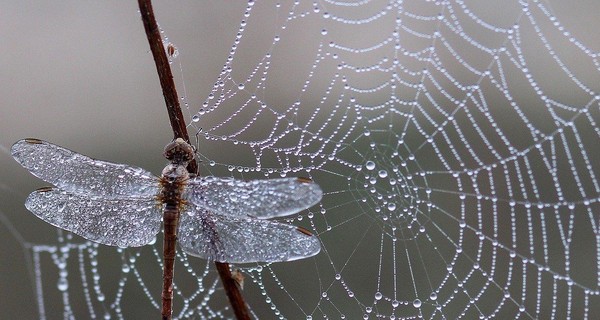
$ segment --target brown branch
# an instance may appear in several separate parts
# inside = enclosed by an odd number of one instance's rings
[[[172,129],[174,133],[174,138],[182,138],[189,143],[189,138],[180,105],[173,77],[158,26],[155,18],[150,0],[138,0],[141,15],[145,30],[156,66]],[[228,297],[237,319],[242,320],[249,320],[250,318],[248,309],[236,281],[232,278],[229,265],[226,263],[215,262],[215,264]],[[188,167],[189,173],[197,174],[197,162],[191,161]]]
[[[238,320],[250,320],[249,312],[246,304],[236,281],[233,277],[228,263],[215,262],[215,264],[226,292],[235,315]]]

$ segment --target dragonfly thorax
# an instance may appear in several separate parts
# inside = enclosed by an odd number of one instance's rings
[[[189,179],[189,174],[184,164],[175,164],[171,163],[164,168],[162,172],[162,179],[166,182],[182,182]]]
[[[179,215],[178,211],[180,210],[179,206],[183,203],[181,196],[185,185],[189,178],[189,173],[184,165],[170,163],[163,170],[162,175],[159,181],[162,188],[157,198],[160,202],[166,205],[164,214],[168,213],[175,216]]]

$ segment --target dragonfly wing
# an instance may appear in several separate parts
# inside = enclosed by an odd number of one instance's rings
[[[110,246],[129,247],[143,246],[151,242],[160,230],[161,216],[161,208],[154,199],[127,198],[113,199],[105,199],[92,196],[75,194],[55,188],[48,187],[37,190],[30,194],[25,203],[26,208],[42,220],[62,229],[72,232],[89,240]]]
[[[158,179],[149,172],[140,168],[97,160],[88,157],[59,146],[38,139],[25,139],[17,142],[12,146],[11,151],[13,158],[30,171],[33,175],[66,191],[78,194],[99,195],[110,197],[154,197],[159,191]]]
[[[262,219],[285,216],[290,215],[311,207],[320,201],[322,197],[322,192],[318,185],[307,179],[299,178],[288,178],[242,181],[229,178],[205,177],[200,177],[189,180],[184,198],[190,202],[203,208],[226,215],[242,217],[247,215]]]
[[[320,243],[317,237],[295,226],[276,222],[245,217],[234,217],[215,214],[205,210],[200,210],[193,212],[188,210],[181,215],[178,240],[184,251],[191,255],[210,260],[233,263],[272,262],[290,261],[315,256],[320,250]]]

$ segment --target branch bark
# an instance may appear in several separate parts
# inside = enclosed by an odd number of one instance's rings
[[[141,15],[147,37],[155,63],[157,70],[172,129],[174,134],[174,138],[181,138],[189,143],[189,139],[184,118],[181,109],[173,77],[157,23],[155,18],[150,0],[138,0]],[[229,264],[225,263],[215,262],[216,267],[233,310],[238,320],[250,320],[250,316],[245,302],[239,288],[231,275]],[[196,174],[198,170],[196,161],[191,161],[187,169],[191,174]]]

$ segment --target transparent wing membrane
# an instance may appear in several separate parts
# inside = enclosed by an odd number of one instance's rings
[[[107,162],[93,159],[56,145],[38,139],[24,139],[15,143],[11,149],[12,156],[24,167],[37,177],[66,191],[78,194],[98,195],[115,198],[122,197],[152,197],[158,193],[159,189],[158,180],[149,172],[143,169],[126,165]]]
[[[33,139],[23,139],[14,144],[11,151],[14,158],[34,175],[58,187],[40,189],[32,193],[26,201],[26,207],[38,217],[55,226],[102,244],[125,247],[145,245],[153,239],[160,229],[161,211],[155,200],[160,191],[158,180],[151,173],[139,168],[96,160],[41,140]],[[321,250],[317,238],[291,225],[256,219],[286,216],[310,207],[320,201],[322,192],[319,186],[306,179],[292,178],[246,181],[240,181],[229,178],[204,177],[189,180],[183,196],[194,210],[182,213],[179,239],[183,248],[190,254],[212,260],[234,262],[269,262],[294,260],[315,255]]]
[[[272,262],[290,261],[305,258],[316,255],[320,250],[320,243],[318,239],[295,226],[266,220],[261,220],[247,217],[241,218],[214,214],[205,210],[190,210],[181,214],[179,233],[179,242],[184,251],[191,255],[210,260],[233,263]]]
[[[117,199],[104,199],[92,196],[75,194],[54,188],[47,187],[37,190],[30,194],[25,203],[26,208],[44,221],[62,229],[72,232],[89,240],[110,246],[129,247],[134,247],[146,245],[153,240],[160,229],[161,217],[161,207],[152,199],[125,198]]]
[[[205,209],[225,215],[241,217],[251,216],[263,219],[290,215],[311,207],[320,201],[322,197],[322,192],[318,185],[306,179],[298,178],[288,178],[261,180],[242,181],[229,178],[201,177],[189,180],[184,198],[192,203]]]

